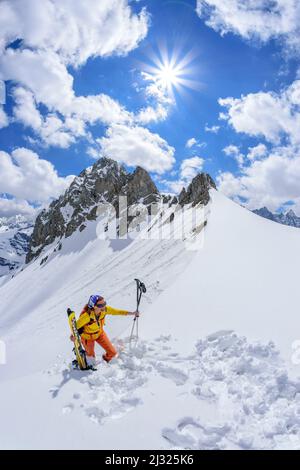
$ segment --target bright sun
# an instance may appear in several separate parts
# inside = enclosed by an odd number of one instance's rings
[[[199,82],[191,77],[195,75],[195,68],[190,65],[195,59],[195,53],[191,51],[180,57],[178,53],[169,54],[166,48],[160,48],[156,54],[153,50],[150,56],[151,64],[143,64],[143,68],[147,75],[147,79],[152,81],[171,98],[175,99],[174,91],[182,92],[184,88],[189,88],[199,90]]]
[[[158,70],[157,74],[157,78],[161,83],[163,87],[170,88],[173,84],[174,86],[179,83],[178,82],[180,77],[180,74],[176,67],[172,67],[171,65],[167,63],[168,64],[163,64],[161,68]]]

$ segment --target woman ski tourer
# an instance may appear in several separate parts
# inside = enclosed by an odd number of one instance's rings
[[[108,305],[103,297],[99,295],[91,295],[88,302],[84,307],[76,324],[79,335],[80,333],[82,343],[85,349],[88,363],[93,365],[95,362],[95,343],[96,341],[105,351],[102,357],[104,361],[109,362],[115,357],[117,356],[117,351],[109,339],[104,330],[105,320],[106,315],[132,315],[136,317],[140,315],[138,311],[132,312],[125,310],[116,309]],[[74,339],[73,335],[69,338],[73,341]]]

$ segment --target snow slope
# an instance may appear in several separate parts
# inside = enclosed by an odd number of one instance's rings
[[[154,303],[152,310],[147,313],[147,321],[156,311],[164,313],[155,329],[155,333],[168,333],[172,321],[172,330],[175,335],[182,338],[187,347],[198,338],[211,333],[216,329],[232,329],[252,340],[259,339],[266,341],[273,340],[280,348],[286,359],[290,359],[292,354],[292,342],[300,338],[300,319],[299,312],[300,300],[299,277],[298,272],[300,264],[300,235],[298,229],[279,225],[259,217],[212,190],[213,201],[205,236],[204,249],[197,253],[189,267],[158,300],[158,309]],[[181,322],[173,322],[172,319],[184,316],[184,334],[181,334],[182,328]]]
[[[300,325],[297,309],[300,293],[296,288],[300,251],[299,230],[274,224],[249,212],[212,190],[212,202],[207,209],[208,225],[195,237],[205,236],[203,248],[198,251],[187,250],[185,241],[178,240],[143,240],[139,237],[132,242],[101,240],[96,237],[96,222],[91,222],[85,231],[66,240],[61,251],[50,254],[46,262],[35,261],[1,288],[0,338],[5,341],[7,349],[7,365],[0,365],[0,414],[5,432],[0,431],[0,448],[102,448],[106,449],[173,448],[198,449],[221,448],[300,448],[300,381],[287,375],[291,365],[291,344],[297,337]],[[133,320],[119,317],[108,318],[106,330],[119,348],[120,357],[109,365],[100,362],[97,372],[82,372],[70,370],[72,355],[65,309],[70,305],[78,312],[91,293],[99,292],[106,296],[111,305],[133,310],[135,306],[135,276],[146,282],[148,290],[141,304],[142,316],[139,321],[140,339],[137,345],[127,343]],[[153,230],[166,221],[170,214],[166,213]],[[293,377],[299,371],[294,364]]]

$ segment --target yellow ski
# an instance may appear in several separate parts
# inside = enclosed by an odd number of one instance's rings
[[[75,354],[76,359],[75,364],[82,370],[86,370],[91,368],[87,365],[86,357],[86,354],[81,342],[80,336],[77,329],[76,324],[76,317],[74,311],[72,311],[69,307],[67,311],[68,315],[68,319],[70,327],[72,334],[74,337],[74,346],[73,350]]]

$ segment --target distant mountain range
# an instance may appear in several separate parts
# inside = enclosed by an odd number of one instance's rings
[[[8,218],[4,217],[0,218],[0,277],[11,273],[23,265],[29,248],[30,238],[32,231],[33,231],[34,221],[29,221],[24,217],[20,215]]]
[[[276,214],[272,213],[267,207],[264,207],[259,209],[253,210],[254,213],[260,216],[278,223],[286,225],[295,227],[300,228],[300,217],[297,216],[293,210],[290,210],[284,214],[285,213]]]

